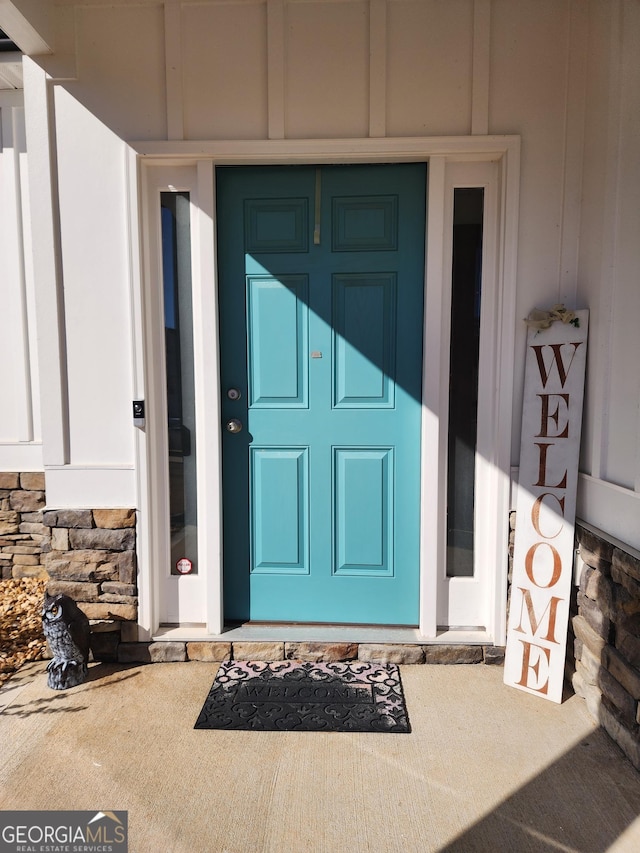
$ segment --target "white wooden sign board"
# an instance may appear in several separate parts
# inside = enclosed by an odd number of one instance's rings
[[[588,326],[588,310],[575,311],[579,326],[555,322],[546,330],[528,329],[519,478],[517,491],[513,573],[504,675],[505,684],[561,703],[563,687],[570,597],[573,574],[575,513]]]

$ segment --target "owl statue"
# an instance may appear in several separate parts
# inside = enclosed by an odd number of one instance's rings
[[[51,596],[46,591],[42,613],[43,631],[54,657],[47,666],[49,687],[56,690],[62,690],[76,686],[86,681],[89,650],[90,627],[88,618],[69,596],[62,594]]]

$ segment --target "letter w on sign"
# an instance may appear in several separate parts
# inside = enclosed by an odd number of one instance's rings
[[[516,523],[513,572],[504,676],[506,684],[557,702],[562,699],[569,605],[573,570],[575,514],[589,311],[576,311],[579,326],[555,322],[546,330],[529,329],[527,343],[519,476],[516,503]]]

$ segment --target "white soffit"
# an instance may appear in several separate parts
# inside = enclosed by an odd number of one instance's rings
[[[22,55],[19,51],[12,52],[0,53],[0,90],[12,89],[23,89],[22,59]]]

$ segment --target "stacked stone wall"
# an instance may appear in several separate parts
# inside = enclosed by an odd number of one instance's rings
[[[577,541],[580,555],[584,565],[574,606],[571,624],[575,662],[572,683],[577,694],[583,697],[592,716],[622,749],[639,771],[640,769],[640,555],[624,546],[611,543],[601,535],[577,525]]]
[[[383,644],[342,642],[280,641],[186,641],[163,640],[152,642],[122,642],[118,650],[118,660],[123,663],[142,663],[200,661],[219,662],[232,659],[262,661],[299,660],[317,662],[333,662],[353,660],[404,665],[425,664],[439,664],[443,665],[474,664],[501,665],[504,661],[504,648],[480,645],[414,644]]]
[[[92,649],[95,660],[117,660],[117,651],[123,636],[122,625],[129,625],[135,635],[138,611],[136,553],[136,515],[134,509],[106,509],[50,510],[43,512],[43,524],[50,532],[50,546],[43,562],[50,579],[47,588],[50,595],[64,593],[76,601],[92,623]]]
[[[44,474],[40,472],[26,472],[22,473],[0,472],[0,575],[2,579],[31,577],[46,578],[46,571],[43,565],[42,558],[49,546],[49,530],[43,523],[43,509],[45,505],[45,490]]]

